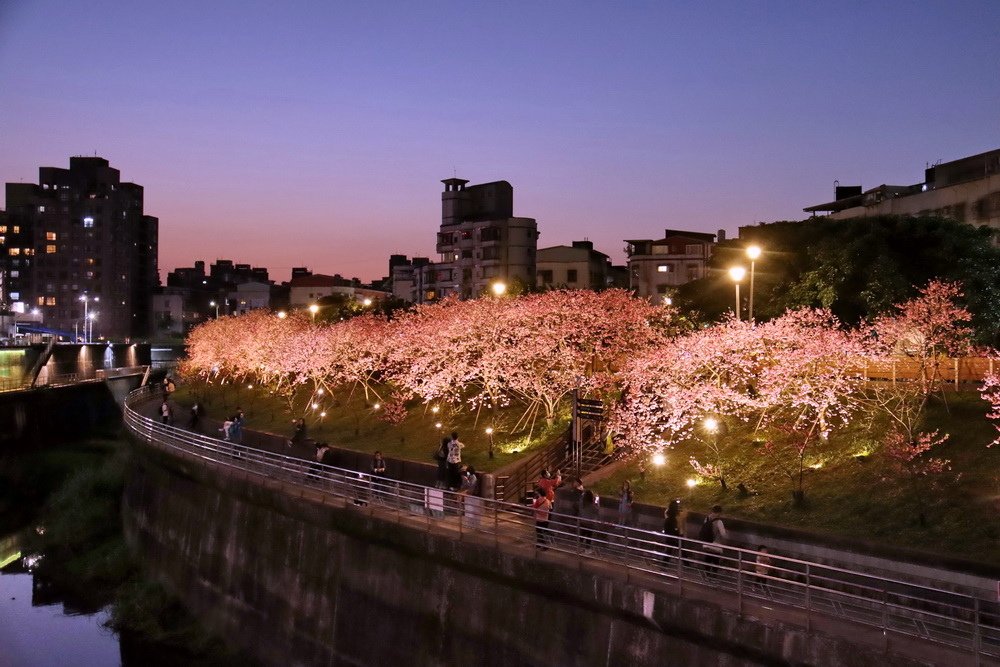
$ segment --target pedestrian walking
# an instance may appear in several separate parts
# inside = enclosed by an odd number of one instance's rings
[[[438,447],[434,452],[433,457],[437,463],[436,487],[442,489],[447,488],[449,476],[449,466],[448,461],[449,445],[452,440],[448,437],[443,437]]]
[[[715,575],[723,552],[722,544],[727,540],[727,532],[721,516],[723,508],[719,505],[714,505],[710,513],[706,516],[699,532],[699,539],[707,543],[704,548],[705,554],[706,572],[710,575]]]
[[[228,432],[228,439],[236,444],[240,444],[242,440],[242,435],[243,429],[246,419],[243,410],[238,406],[235,413],[230,420],[231,423]]]
[[[599,517],[599,506],[596,498],[592,491],[588,490],[584,490],[581,497],[580,510],[579,516],[580,522],[580,532],[581,542],[585,554],[592,554],[592,539],[594,530],[597,525]]]
[[[190,407],[190,416],[188,426],[189,429],[193,431],[198,431],[203,410],[201,404],[197,401]]]
[[[666,536],[665,543],[664,563],[668,562],[670,558],[669,554],[673,551],[680,552],[680,543],[679,539],[682,535],[680,528],[679,513],[680,515],[680,499],[673,499],[667,506],[664,512],[663,534]]]
[[[536,483],[536,487],[543,489],[550,503],[554,505],[555,499],[555,489],[562,485],[561,471],[557,469],[553,475],[547,468],[543,468],[540,477]]]
[[[771,558],[766,545],[760,544],[757,549],[757,554],[754,569],[758,584],[764,593],[769,593],[768,578],[771,567]]]
[[[161,420],[162,424],[170,424],[172,421],[172,409],[168,402],[168,398],[164,398],[160,406]]]
[[[459,435],[457,431],[451,433],[451,438],[448,444],[447,462],[448,464],[448,487],[453,491],[459,489],[461,482],[461,450],[466,446],[459,439]]]
[[[532,507],[534,511],[534,515],[536,530],[536,549],[541,550],[548,550],[547,544],[549,540],[548,530],[550,514],[552,505],[544,490],[540,487],[535,489]]]
[[[630,526],[632,523],[632,516],[634,496],[629,480],[625,480],[621,486],[618,510],[619,516],[619,525],[624,526]]]
[[[296,445],[304,444],[306,440],[307,428],[303,418],[300,418],[294,421],[295,424],[293,433],[286,445],[291,448]]]

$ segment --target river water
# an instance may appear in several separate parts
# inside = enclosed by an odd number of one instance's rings
[[[253,663],[229,651],[221,641],[206,634],[189,614],[157,584],[144,578],[141,566],[125,544],[120,513],[124,478],[130,462],[126,441],[111,439],[49,445],[16,452],[0,452],[0,667],[76,667],[190,665],[213,667]]]
[[[29,573],[0,573],[0,667],[36,666],[41,667],[61,667],[109,665],[121,665],[118,635],[104,626],[109,613],[105,610],[92,614],[79,614],[67,609],[62,603],[36,601],[33,597],[33,575]]]

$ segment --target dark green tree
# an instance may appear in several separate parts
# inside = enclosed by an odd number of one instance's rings
[[[741,230],[741,238],[719,244],[710,262],[710,272],[706,278],[682,286],[675,301],[681,308],[697,311],[704,319],[715,320],[734,309],[734,289],[725,271],[734,264],[749,266],[743,250],[752,242],[765,249],[756,266],[755,318],[762,321],[779,315],[787,309],[805,306],[828,307],[843,321],[852,325],[889,310],[893,304],[905,301],[934,278],[961,282],[979,342],[997,344],[1000,332],[1000,249],[994,244],[995,230],[937,217],[885,216],[844,220],[813,218],[801,221],[768,223]],[[744,280],[742,291],[744,310],[749,287]]]

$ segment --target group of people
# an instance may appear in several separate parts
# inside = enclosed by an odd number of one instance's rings
[[[478,476],[473,467],[462,463],[462,450],[465,446],[459,438],[459,433],[455,431],[448,437],[443,437],[438,447],[433,453],[433,457],[437,464],[436,487],[446,489],[465,495],[476,494],[478,483]]]

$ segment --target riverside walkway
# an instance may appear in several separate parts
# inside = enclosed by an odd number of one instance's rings
[[[453,539],[540,559],[571,568],[586,568],[600,574],[702,600],[774,623],[788,623],[871,646],[874,653],[890,651],[938,664],[1000,664],[1000,611],[995,600],[985,600],[971,592],[929,582],[923,585],[876,576],[862,571],[772,555],[766,566],[759,566],[755,551],[726,546],[718,556],[718,566],[708,567],[704,543],[645,530],[596,522],[590,539],[576,517],[553,514],[545,551],[537,550],[530,508],[477,497],[465,497],[431,487],[388,479],[223,441],[160,423],[144,414],[160,396],[145,386],[130,395],[125,404],[125,423],[139,441],[178,457],[199,462],[279,490],[330,505],[355,508],[382,520],[447,535]]]

